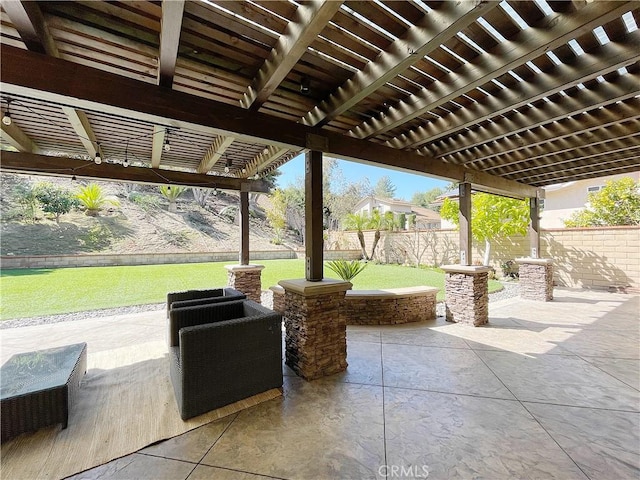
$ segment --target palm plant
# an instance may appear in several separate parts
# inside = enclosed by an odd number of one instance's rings
[[[81,204],[86,208],[86,215],[93,216],[97,216],[102,208],[108,203],[113,205],[117,205],[118,201],[107,198],[104,194],[100,186],[94,183],[92,183],[80,188],[80,190],[76,197]]]
[[[159,187],[160,192],[169,202],[168,212],[177,213],[177,208],[176,201],[179,196],[187,190],[187,188],[182,186],[177,186],[163,185]]]
[[[326,262],[326,266],[340,277],[343,281],[350,281],[367,267],[368,263],[356,260],[351,261],[341,260],[335,260],[333,261]]]
[[[369,227],[369,216],[365,213],[351,213],[346,216],[344,223],[344,227],[347,229],[352,229],[357,231],[357,236],[359,241],[363,259],[365,260],[369,260],[369,256],[367,255],[363,230]]]

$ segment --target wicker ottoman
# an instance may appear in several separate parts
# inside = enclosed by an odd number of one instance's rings
[[[4,442],[26,432],[33,431],[46,426],[62,423],[63,428],[67,427],[69,411],[79,387],[80,382],[86,371],[86,355],[87,347],[86,343],[65,346],[14,355],[0,368],[0,377],[1,441]]]

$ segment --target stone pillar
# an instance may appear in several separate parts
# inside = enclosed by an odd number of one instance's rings
[[[272,310],[284,316],[285,308],[285,292],[283,287],[278,285],[269,287],[273,294],[272,299],[273,297]]]
[[[553,300],[553,259],[545,258],[519,258],[515,260],[519,265],[519,274],[520,298],[542,301],[549,301]]]
[[[344,314],[344,300],[346,291],[352,288],[352,283],[329,279],[313,282],[302,280],[283,280],[278,283],[285,289],[285,312],[283,316],[286,332],[285,363],[298,375],[306,380],[311,380],[343,371],[347,368],[346,329],[346,320]]]
[[[251,264],[247,265],[229,265],[225,266],[228,272],[228,286],[246,294],[248,299],[261,303],[261,295],[262,291],[261,286],[261,272],[265,267],[262,265]]]
[[[450,322],[462,323],[476,326],[480,326],[488,323],[488,273],[492,268],[484,266],[446,265],[441,267],[446,274],[445,281],[445,294],[446,320]]]

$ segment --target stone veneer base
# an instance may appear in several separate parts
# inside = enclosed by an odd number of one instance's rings
[[[445,293],[446,321],[461,323],[476,326],[480,326],[488,323],[488,273],[491,267],[477,266],[448,265],[441,267],[445,272]]]
[[[325,280],[318,282],[308,282],[304,280],[284,280],[278,283],[284,288],[284,322],[286,331],[285,342],[285,363],[298,375],[306,380],[312,380],[344,371],[347,367],[346,322],[343,312],[345,292],[352,287],[351,283],[333,280]]]
[[[519,276],[520,298],[540,301],[549,301],[553,300],[553,259],[518,258],[516,261],[519,265]]]
[[[265,267],[262,265],[250,264],[248,265],[229,265],[225,266],[228,272],[228,286],[237,290],[245,294],[247,298],[261,304],[261,272]]]

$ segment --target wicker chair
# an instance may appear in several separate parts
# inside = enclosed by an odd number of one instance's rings
[[[281,315],[250,300],[242,300],[221,303],[175,308],[170,309],[171,337],[176,339],[176,343],[170,345],[170,373],[180,414],[184,420],[271,389],[283,387]]]
[[[206,304],[207,303],[215,303],[228,301],[245,299],[246,295],[239,291],[232,288],[214,288],[216,289],[198,290],[193,290],[178,292],[167,293],[167,316],[168,316],[174,302],[194,302],[192,303],[181,303],[175,306],[177,307]]]

